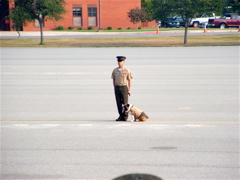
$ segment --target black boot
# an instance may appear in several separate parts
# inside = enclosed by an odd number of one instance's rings
[[[121,115],[115,120],[118,121],[126,121],[125,118]]]
[[[127,121],[128,117],[128,113],[124,112],[125,113],[122,113],[121,117],[122,121]]]

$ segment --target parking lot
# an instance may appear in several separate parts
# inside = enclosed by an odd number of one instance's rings
[[[131,173],[146,173],[155,175],[164,179],[239,179],[239,47],[223,47],[133,48],[2,48],[1,93],[1,179],[112,179],[121,175]],[[126,65],[133,73],[133,87],[129,102],[144,110],[150,118],[146,123],[116,122],[117,112],[111,77],[112,70],[117,66],[116,55],[126,55]]]

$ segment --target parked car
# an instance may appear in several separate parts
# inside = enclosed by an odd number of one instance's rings
[[[183,16],[174,16],[173,19],[174,17],[174,21],[178,21],[180,26],[181,27],[185,27],[185,23],[182,17]]]
[[[218,28],[223,29],[227,27],[239,27],[240,25],[240,15],[238,14],[232,13],[230,14],[226,14],[222,17],[218,19],[209,19],[208,23],[208,27],[220,27]]]
[[[214,13],[208,14],[205,13],[197,16],[195,17],[197,18],[192,18],[190,22],[190,26],[195,27],[199,27],[200,24],[203,24],[208,23],[209,18],[210,19],[214,19],[216,18]]]
[[[173,19],[173,21],[175,21],[179,22],[179,27],[185,27],[185,23],[182,17],[183,16],[174,16]]]
[[[204,23],[200,23],[199,26],[200,28],[204,28],[208,26],[208,22],[202,22]]]
[[[180,26],[180,25],[179,21],[176,21],[174,17],[167,17],[165,20],[161,21],[161,27],[166,27],[164,28],[171,27],[175,27],[179,28]]]

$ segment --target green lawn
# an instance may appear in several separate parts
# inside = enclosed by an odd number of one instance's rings
[[[183,36],[175,36],[167,37],[163,36],[155,37],[145,37],[123,38],[74,38],[76,39],[71,38],[45,39],[45,45],[39,45],[40,41],[39,39],[4,39],[0,40],[0,46],[3,47],[168,47],[199,46],[240,46],[240,34],[232,34],[230,35],[203,35],[189,36],[187,45],[183,43]]]

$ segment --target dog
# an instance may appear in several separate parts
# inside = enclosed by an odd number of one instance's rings
[[[124,104],[123,107],[122,111],[127,115],[129,114],[132,118],[131,122],[139,120],[141,122],[145,122],[149,117],[141,110],[137,108],[131,104]]]

